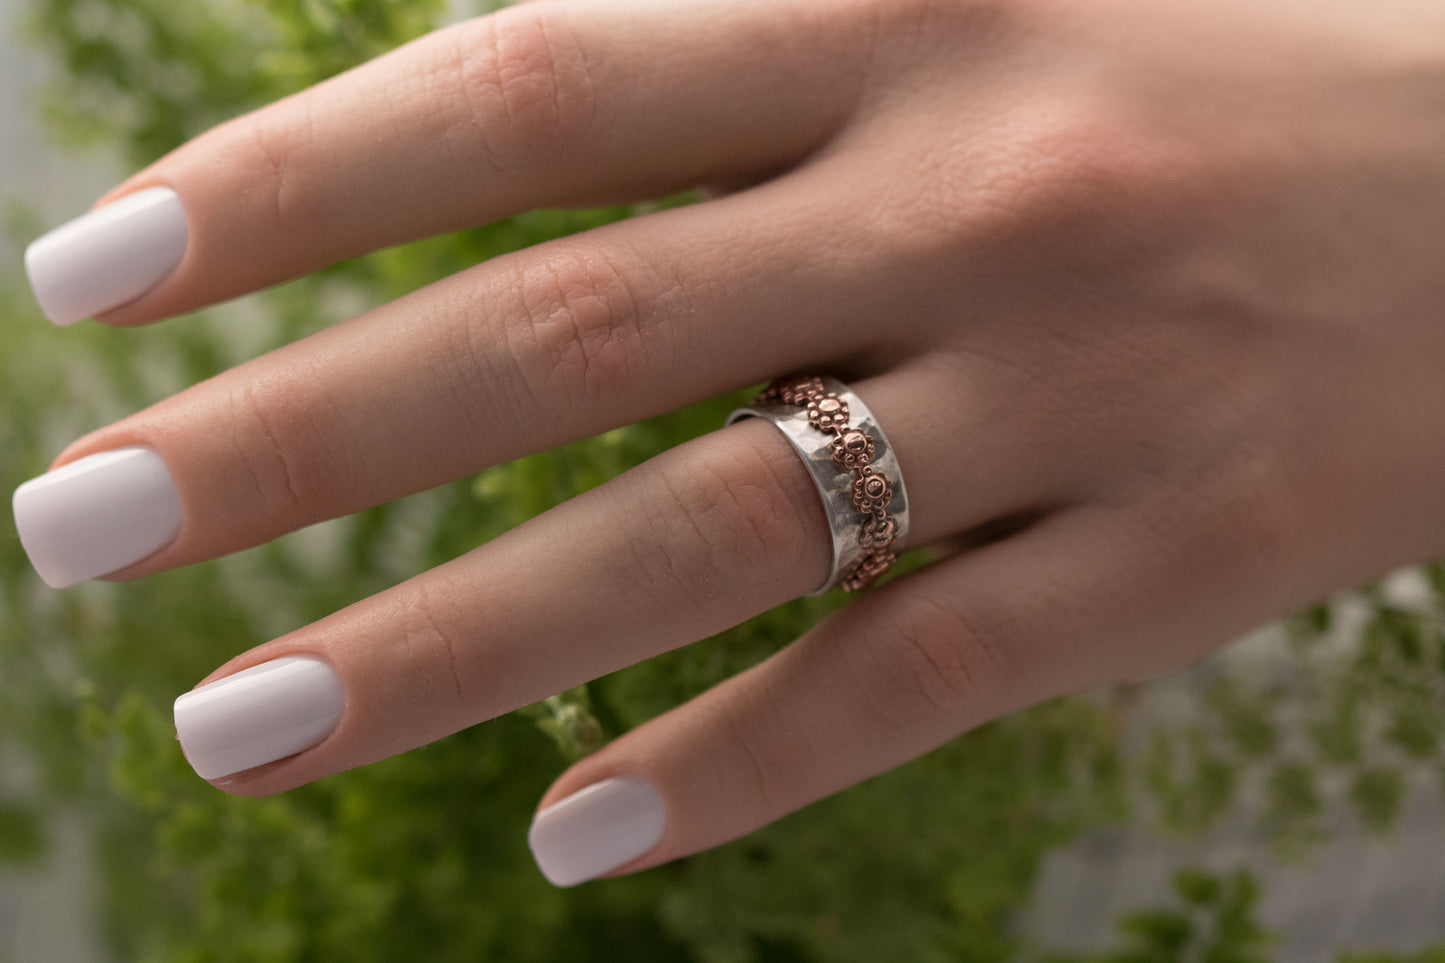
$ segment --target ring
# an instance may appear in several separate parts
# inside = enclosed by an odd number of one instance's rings
[[[825,377],[794,377],[772,382],[751,405],[734,410],[727,418],[727,426],[753,416],[770,422],[784,434],[802,459],[823,502],[832,538],[832,564],[827,580],[810,596],[820,596],[839,584],[849,592],[864,590],[891,568],[908,532],[909,518],[906,492],[895,454],[866,404],[840,381]]]

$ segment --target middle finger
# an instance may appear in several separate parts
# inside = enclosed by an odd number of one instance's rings
[[[441,484],[518,456],[597,433],[805,365],[825,367],[862,349],[877,317],[908,315],[896,291],[858,267],[865,254],[854,241],[820,251],[817,237],[857,237],[859,232],[838,230],[830,173],[816,167],[732,197],[623,222],[479,265],[383,307],[264,355],[80,440],[60,455],[55,471],[26,485],[16,499],[17,524],[32,559],[49,584],[61,586],[103,575],[137,576],[235,551],[299,528]],[[108,490],[117,464],[107,452],[149,447],[164,465],[138,494]],[[178,534],[172,517],[126,525],[113,537],[96,537],[131,500],[153,502],[158,487],[181,508]],[[76,510],[77,492],[102,493],[88,510]]]

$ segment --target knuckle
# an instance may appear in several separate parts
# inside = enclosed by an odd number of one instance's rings
[[[252,172],[249,183],[242,193],[242,201],[275,220],[281,226],[311,224],[322,214],[316,207],[322,194],[308,188],[316,140],[308,98],[298,98],[261,111],[251,117],[238,122],[246,133],[242,147],[243,166]]]
[[[734,597],[754,585],[775,585],[781,575],[798,568],[806,561],[798,508],[786,486],[777,479],[769,462],[755,451],[739,450],[714,460],[699,460],[688,473],[663,477],[668,506],[652,517],[647,530],[632,540],[632,550],[646,574],[645,583],[658,586],[662,595],[692,605],[717,597]]]
[[[1134,122],[1119,115],[1108,94],[1084,90],[1042,95],[1027,105],[1003,132],[994,160],[977,190],[983,206],[1028,223],[1062,221],[1083,213],[1099,224],[1108,223],[1102,216],[1121,212],[1120,200],[1137,193],[1140,186],[1159,178],[1152,168],[1159,146]]]
[[[1066,122],[1071,129],[1061,129],[1049,118],[1037,119],[1015,112],[995,136],[965,150],[939,150],[915,162],[931,187],[927,192],[915,192],[892,210],[882,213],[890,221],[890,233],[932,249],[950,250],[959,243],[972,244],[984,239],[993,242],[1022,232],[1031,234],[1043,222],[1058,222],[1089,195],[1092,161],[1091,136],[1077,119]]]
[[[604,255],[580,249],[559,247],[528,259],[517,269],[515,299],[520,309],[520,324],[507,326],[504,341],[522,377],[543,410],[555,410],[559,403],[578,407],[608,405],[645,377],[651,338],[644,335],[645,325],[639,313],[639,304],[622,269]]]
[[[407,664],[415,697],[434,709],[450,701],[461,707],[468,704],[466,679],[474,677],[463,632],[450,625],[445,613],[445,606],[437,602],[426,578],[415,580],[403,604],[403,611],[398,613]]]
[[[1261,579],[1271,577],[1257,567],[1290,552],[1292,547],[1307,543],[1314,518],[1327,517],[1328,511],[1319,511],[1320,498],[1329,498],[1334,491],[1318,484],[1319,474],[1304,476],[1276,450],[1241,442],[1235,451],[1222,456],[1223,464],[1187,463],[1192,473],[1174,467],[1163,482],[1160,508],[1149,504],[1142,536],[1164,538],[1175,544],[1174,556],[1156,570],[1156,578],[1184,577],[1188,584],[1214,585],[1245,572],[1259,571]]]
[[[1202,172],[1200,152],[1121,107],[1113,91],[1084,87],[1078,89],[1031,91],[963,133],[947,129],[924,130],[902,139],[899,164],[914,175],[897,180],[898,188],[868,212],[870,235],[925,262],[953,265],[971,258],[1046,260],[1062,275],[1078,269],[1088,276],[1102,265],[1114,268],[1167,253],[1152,242],[1164,220],[1189,207]]]
[[[741,784],[763,812],[780,813],[796,809],[801,798],[828,776],[821,761],[830,758],[830,746],[815,745],[809,738],[810,725],[792,717],[787,706],[764,701],[754,707],[755,715],[750,718],[718,713],[719,727],[736,765],[727,767],[726,778],[733,785],[721,788],[720,793],[736,792],[737,782]],[[795,739],[779,740],[778,732],[789,732]]]
[[[859,667],[859,677],[871,703],[882,717],[900,728],[914,730],[919,724],[955,720],[969,716],[980,702],[999,689],[1004,668],[1000,647],[949,604],[923,597],[914,598],[908,613],[890,624],[865,651],[867,664]]]
[[[1025,15],[1023,0],[853,0],[848,6],[854,16],[873,28],[873,34],[879,43],[913,52],[920,41],[939,51],[955,51],[949,57],[956,60],[960,41],[966,41],[973,48],[984,38],[999,32]]]
[[[459,108],[465,113],[460,119],[476,136],[494,166],[501,172],[522,174],[566,156],[573,140],[585,132],[595,114],[596,98],[592,74],[584,50],[574,37],[564,11],[546,5],[527,9],[510,9],[466,24],[453,35],[454,42],[438,69],[451,74],[451,80],[460,86]]]
[[[288,528],[303,520],[337,515],[338,506],[349,506],[354,500],[359,465],[333,441],[343,434],[335,429],[335,410],[311,392],[298,390],[296,385],[281,379],[251,378],[230,395],[237,449],[262,513],[272,521],[272,527]]]

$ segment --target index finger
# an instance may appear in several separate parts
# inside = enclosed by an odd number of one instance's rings
[[[821,142],[849,108],[857,84],[847,31],[804,21],[801,5],[768,3],[667,5],[541,2],[445,28],[315,87],[219,127],[185,145],[115,189],[99,209],[34,242],[26,258],[36,296],[52,321],[65,325],[102,312],[108,324],[135,325],[230,298],[381,247],[490,221],[535,207],[629,200],[784,166]]]

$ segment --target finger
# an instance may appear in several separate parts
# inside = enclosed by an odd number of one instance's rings
[[[655,196],[706,182],[743,178],[790,163],[822,141],[846,114],[858,88],[858,47],[839,21],[808,23],[798,5],[756,1],[747,4],[537,3],[449,27],[302,93],[218,127],[137,174],[105,199],[128,197],[127,204],[84,218],[37,242],[27,260],[38,296],[54,321],[67,324],[109,308],[109,323],[133,324],[179,313],[268,285],[379,247],[490,221],[521,210]]]
[[[1149,557],[1159,535],[1152,525],[1130,524],[1114,511],[1080,509],[1059,513],[1014,538],[912,573],[847,606],[772,658],[628,734],[567,771],[543,798],[529,838],[541,869],[555,884],[569,885],[614,872],[631,872],[722,844],[817,800],[905,762],[989,720],[1056,695],[1175,665],[1269,614],[1258,590],[1240,589],[1258,572],[1193,571],[1185,579],[1232,579],[1222,590],[1241,604],[1202,609],[1188,595],[1163,591],[1189,567],[1180,560]],[[1202,537],[1203,526],[1183,538]]]
[[[801,464],[775,428],[749,422],[682,446],[519,527],[473,552],[239,658],[218,673],[222,690],[240,671],[302,654],[324,660],[344,693],[345,710],[325,743],[294,758],[234,777],[228,788],[245,794],[274,792],[419,745],[707,634],[803,592],[821,580],[828,567],[828,538],[819,501]],[[183,748],[198,772],[211,779],[266,762],[270,733],[296,728],[283,699],[271,694],[220,715],[194,712],[194,706],[212,699],[206,686],[178,702],[177,725]],[[252,726],[240,747],[233,740]]]
[[[98,460],[103,468],[91,479],[104,507],[116,508],[107,454],[123,449],[150,448],[164,465],[159,482],[177,491],[185,523],[141,540],[127,562],[147,559],[133,569],[93,560],[97,519],[64,503],[52,527],[31,522],[28,502],[17,502],[17,522],[33,560],[53,586],[105,574],[131,577],[224,554],[311,524],[442,484],[526,454],[623,425],[769,376],[757,357],[784,368],[800,363],[813,347],[804,333],[811,317],[779,318],[802,299],[820,316],[837,297],[821,279],[794,280],[815,202],[780,190],[662,213],[489,262],[235,368],[80,440],[61,454],[48,480]],[[786,225],[777,244],[743,244],[741,240],[779,217]],[[57,540],[67,545],[48,570],[40,560]],[[66,540],[61,527],[85,529]]]
[[[851,356],[883,360],[908,340],[900,325],[887,331],[891,344],[880,344],[875,317],[921,317],[934,307],[911,301],[923,295],[882,283],[853,239],[822,250],[814,238],[820,217],[836,225],[829,171],[820,167],[729,198],[618,224],[483,265],[252,361],[77,442],[56,461],[62,472],[118,449],[149,448],[164,467],[152,475],[184,517],[150,532],[103,472],[86,474],[75,484],[96,494],[95,512],[78,510],[50,473],[33,486],[57,492],[59,509],[49,521],[34,521],[29,492],[15,504],[22,537],[46,580],[58,586],[105,574],[132,577],[231,552],[304,526],[456,479],[521,455],[602,431],[809,364],[844,371]],[[937,403],[958,411],[980,456],[995,445],[1001,465],[1035,464],[1021,448],[1047,449],[1051,440],[1023,423],[1038,388],[1016,367],[989,364],[981,355],[937,382]],[[1016,478],[999,471],[980,475],[984,500],[1033,498],[1048,477]],[[95,533],[120,517],[130,552],[121,566]],[[52,569],[39,564],[60,542],[66,547]]]
[[[467,555],[235,660],[216,676],[223,694],[232,676],[254,667],[302,654],[322,659],[331,696],[344,691],[345,712],[324,720],[329,738],[298,756],[266,766],[281,752],[259,734],[234,741],[252,723],[274,732],[272,714],[257,715],[257,705],[285,706],[286,698],[234,702],[237,708],[192,718],[191,709],[212,699],[207,686],[178,707],[178,730],[188,755],[203,776],[225,779],[236,769],[263,766],[235,777],[229,788],[248,793],[273,792],[418,745],[719,630],[811,589],[822,581],[830,560],[830,537],[811,478],[780,432],[764,422],[745,422],[679,447],[525,524]],[[930,526],[956,527],[987,508],[953,500],[943,512],[914,517],[919,539],[937,536]],[[883,382],[859,385],[873,395],[881,419],[898,400]],[[903,459],[913,426],[899,418],[900,438],[891,439]],[[927,499],[937,483],[924,476],[909,482]],[[312,706],[316,699],[304,694],[293,701]]]

